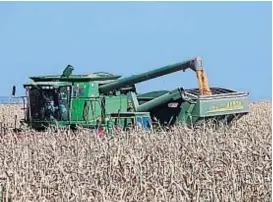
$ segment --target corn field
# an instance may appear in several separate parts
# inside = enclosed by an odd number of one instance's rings
[[[272,131],[271,102],[250,103],[250,113],[228,128],[224,127],[216,129],[209,127],[194,130],[179,126],[174,127],[168,132],[163,131],[155,134],[140,132],[121,133],[112,137],[98,136],[92,131],[82,129],[75,134],[69,131],[59,131],[53,134],[51,131],[41,132],[28,131],[23,133],[19,138],[11,132],[0,138],[0,201],[10,202],[19,201],[54,201],[58,202],[67,201],[103,201],[107,202],[140,201],[253,201],[272,201],[272,168],[271,137]],[[14,125],[14,116],[22,117],[19,105],[0,105],[0,121],[7,125]]]

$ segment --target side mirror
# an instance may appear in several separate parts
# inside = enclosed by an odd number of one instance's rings
[[[12,96],[15,96],[16,92],[16,86],[13,86],[12,91]]]

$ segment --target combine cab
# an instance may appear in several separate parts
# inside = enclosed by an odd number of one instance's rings
[[[204,71],[201,58],[198,57],[187,61],[167,66],[140,74],[124,78],[120,76],[102,72],[84,75],[72,75],[73,68],[70,64],[66,67],[62,75],[58,75],[31,77],[33,83],[25,84],[27,105],[25,112],[25,117],[24,122],[34,129],[43,129],[51,125],[76,127],[77,126],[92,128],[96,129],[101,128],[108,131],[115,126],[120,126],[123,130],[129,126],[134,128],[140,125],[143,128],[151,130],[154,120],[164,125],[171,125],[179,123],[184,123],[188,125],[194,125],[208,119],[226,120],[228,123],[235,118],[239,118],[248,112],[248,108],[247,93],[241,93],[231,90],[219,88],[210,88],[207,77]],[[186,69],[190,69],[196,72],[199,88],[195,89],[184,89],[181,87],[177,88],[172,91],[156,91],[143,94],[139,94],[136,90],[136,84],[142,82]]]

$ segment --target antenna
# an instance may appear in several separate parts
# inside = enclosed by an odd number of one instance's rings
[[[12,90],[12,96],[14,97],[16,93],[16,87],[17,86],[13,85]]]

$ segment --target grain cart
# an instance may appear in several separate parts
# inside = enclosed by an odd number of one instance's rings
[[[84,75],[72,75],[74,68],[69,64],[65,69],[62,75],[54,75],[30,77],[32,82],[24,85],[26,92],[27,106],[25,109],[25,117],[24,122],[34,129],[41,129],[52,125],[76,127],[77,125],[90,128],[100,128],[108,130],[118,125],[123,129],[137,126],[148,129],[152,129],[154,121],[163,125],[171,125],[179,123],[183,123],[189,125],[194,125],[208,119],[212,119],[225,120],[229,122],[235,118],[239,118],[248,112],[248,93],[243,93],[223,88],[210,88],[207,77],[204,71],[201,58],[199,57],[193,59],[167,66],[157,69],[128,77],[122,78],[118,75],[114,75],[110,73],[100,72]],[[139,94],[136,89],[136,84],[142,82],[186,69],[190,69],[196,72],[198,83],[198,88],[194,89],[186,89],[179,87],[171,91],[154,91],[143,94]]]

